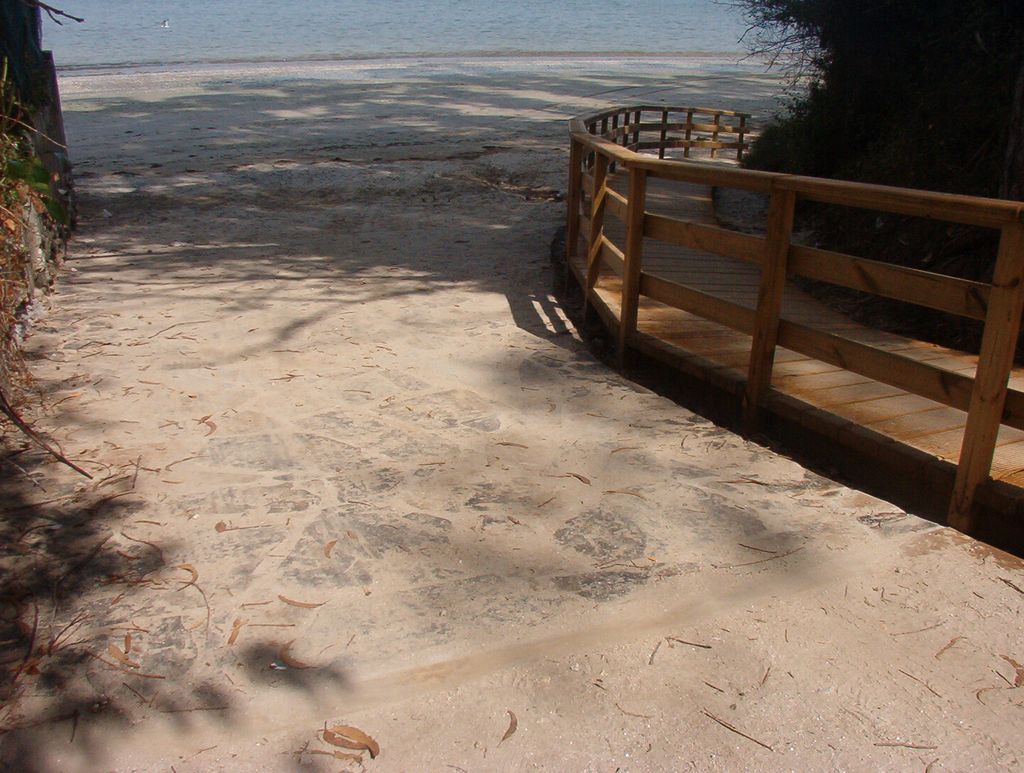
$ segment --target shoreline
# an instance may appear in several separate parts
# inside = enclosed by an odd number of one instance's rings
[[[602,66],[615,68],[638,61],[646,66],[657,65],[705,68],[713,67],[730,72],[764,72],[770,67],[764,58],[738,52],[690,51],[656,53],[628,51],[575,52],[571,51],[470,51],[460,52],[374,54],[346,56],[338,55],[312,55],[293,58],[263,58],[72,64],[60,64],[58,52],[54,52],[60,77],[77,77],[145,73],[185,73],[245,69],[287,69],[302,68],[346,70],[401,68],[417,65],[442,66],[486,64],[498,69],[516,66],[536,67],[554,64],[571,67],[600,62]]]

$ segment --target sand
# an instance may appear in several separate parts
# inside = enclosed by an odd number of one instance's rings
[[[831,769],[1008,769],[1020,764],[1022,563],[807,470],[632,383],[593,358],[552,292],[549,243],[563,218],[567,116],[616,103],[666,100],[766,112],[781,89],[777,77],[680,62],[434,62],[254,66],[76,75],[61,82],[82,213],[63,275],[29,341],[32,369],[45,399],[37,424],[95,476],[91,482],[31,451],[19,457],[27,475],[8,478],[8,542],[24,548],[4,565],[20,567],[20,612],[40,611],[35,633],[17,631],[16,645],[31,652],[18,695],[4,710],[3,758],[19,770],[158,770],[603,771]],[[377,739],[380,756],[341,760],[317,732],[326,725],[354,725]]]

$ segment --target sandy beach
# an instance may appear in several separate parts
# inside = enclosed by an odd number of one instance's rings
[[[568,117],[618,103],[695,103],[768,115],[783,87],[778,76],[700,61],[553,59],[286,64],[74,73],[60,81],[81,212],[63,276],[41,309],[28,344],[30,364],[45,403],[36,423],[94,477],[90,482],[33,450],[21,462],[35,479],[9,478],[6,540],[26,549],[8,559],[18,577],[20,611],[37,625],[11,635],[29,663],[3,716],[2,759],[18,770],[628,771],[834,769],[1009,769],[1020,765],[1022,562],[806,470],[631,382],[593,357],[554,294],[549,245],[563,219]],[[321,730],[336,725],[356,726],[379,742],[379,756],[330,745]]]

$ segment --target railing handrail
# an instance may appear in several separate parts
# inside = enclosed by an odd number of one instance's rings
[[[822,203],[834,203],[861,208],[947,221],[967,225],[996,228],[1004,224],[1024,222],[1024,202],[907,188],[869,183],[820,178],[784,173],[726,167],[697,160],[661,159],[633,151],[587,130],[587,124],[623,112],[639,110],[688,110],[692,108],[672,108],[648,106],[632,106],[588,116],[575,117],[569,121],[571,138],[596,151],[605,152],[623,166],[642,168],[657,177],[768,193],[777,188],[793,190],[804,199]],[[723,114],[740,114],[717,111]]]
[[[661,158],[666,147],[698,147],[735,149],[739,157],[746,146],[741,137],[735,144],[691,138],[694,113],[716,116],[741,116],[747,133],[746,114],[716,109],[642,105],[617,108],[569,120],[571,169],[568,200],[567,257],[573,260],[583,220],[588,231],[584,291],[589,301],[603,262],[622,276],[622,300],[618,330],[620,362],[636,330],[639,296],[643,294],[753,335],[744,400],[745,421],[750,428],[770,388],[775,349],[780,344],[923,396],[968,411],[950,510],[950,524],[966,531],[972,526],[975,492],[990,474],[1000,424],[1024,428],[1024,392],[1007,389],[1024,307],[1024,202],[750,170],[691,160]],[[985,321],[977,372],[971,378],[782,319],[782,291],[788,274],[797,274]],[[790,243],[796,201],[803,200],[998,229],[1001,243],[991,283],[976,282]],[[644,237],[740,258],[760,266],[762,274],[756,310],[746,309],[641,271]],[[656,178],[760,192],[770,195],[768,230],[765,236],[754,236],[645,211],[647,179]],[[620,249],[603,233],[606,210],[627,225],[626,245]],[[665,142],[670,112],[687,112],[687,139]],[[630,175],[629,195],[611,190],[608,177],[616,164]],[[640,143],[641,132],[660,129],[660,142]],[[661,112],[662,124],[642,122],[645,111]],[[580,214],[585,192],[591,197],[589,215]],[[635,149],[659,147],[659,157],[638,153]]]

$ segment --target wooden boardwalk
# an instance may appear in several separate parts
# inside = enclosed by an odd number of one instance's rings
[[[775,351],[764,400],[764,409],[894,468],[893,474],[913,474],[923,486],[938,487],[949,497],[964,443],[968,412],[779,345]],[[762,285],[762,267],[747,260],[644,237],[641,244],[635,330],[628,346],[743,400],[752,358],[752,336],[730,324],[654,300],[643,291],[658,279],[731,303],[755,316]],[[978,356],[866,327],[824,304],[787,279],[781,293],[781,319],[937,368],[942,376],[973,378],[978,369]],[[660,216],[721,229],[715,214],[711,186],[656,178],[646,181],[644,219]],[[990,479],[1008,485],[995,500],[989,482],[978,488],[978,501],[1001,507],[1018,495],[1024,498],[1024,431],[1004,424],[998,428]],[[590,306],[615,331],[621,326],[624,275],[628,273],[617,260],[599,259],[592,263]],[[586,215],[594,194],[593,185],[582,195],[584,212],[579,244],[569,250],[571,271],[581,285],[586,286],[590,221]],[[629,233],[621,204],[616,217],[601,216],[603,236],[625,254]],[[613,160],[607,175],[607,185],[623,202],[629,197],[629,174],[620,158],[620,171]],[[1009,389],[1024,390],[1024,370],[1013,367],[1009,379]]]

